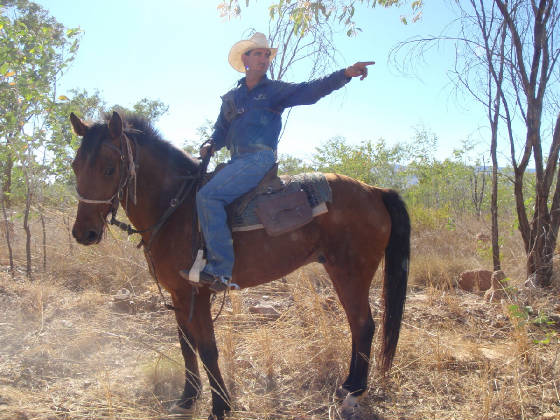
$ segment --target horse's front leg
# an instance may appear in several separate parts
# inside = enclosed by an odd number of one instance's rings
[[[231,406],[230,399],[221,374],[218,363],[218,354],[210,308],[210,300],[206,291],[201,291],[201,299],[197,299],[197,306],[194,312],[193,321],[197,334],[198,352],[209,380],[212,396],[212,413],[210,418],[214,418],[219,420],[224,419],[225,413],[231,411]]]
[[[171,407],[171,412],[174,414],[191,415],[193,410],[195,401],[202,394],[202,385],[200,381],[200,374],[198,368],[198,362],[196,358],[197,344],[193,323],[189,321],[189,316],[191,300],[191,293],[185,293],[180,295],[173,295],[173,304],[175,308],[175,317],[177,321],[177,330],[179,337],[179,342],[185,363],[185,386],[180,399]],[[192,293],[192,289],[186,291]]]
[[[180,320],[182,316],[177,315],[178,327],[178,335],[185,366],[185,383],[183,392],[178,402],[172,407],[171,411],[176,414],[186,414],[191,413],[196,399],[200,397],[202,388],[196,355],[196,343],[192,335],[188,331],[184,323]]]

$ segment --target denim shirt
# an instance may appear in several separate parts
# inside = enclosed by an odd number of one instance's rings
[[[308,105],[316,103],[319,99],[344,86],[351,79],[344,76],[344,69],[323,78],[301,83],[289,83],[268,79],[265,75],[253,89],[248,90],[245,78],[240,79],[236,87],[223,96],[221,109],[212,134],[216,150],[224,146],[229,148],[233,145],[246,147],[264,145],[276,150],[282,123],[281,115],[284,109],[299,105]]]

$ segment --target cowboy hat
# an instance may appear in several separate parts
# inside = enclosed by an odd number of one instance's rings
[[[242,73],[245,73],[245,68],[242,59],[242,55],[251,50],[261,48],[268,49],[270,52],[270,59],[272,60],[275,56],[277,52],[277,48],[271,48],[266,37],[263,33],[256,32],[252,37],[246,40],[242,40],[233,45],[230,51],[228,59],[231,66],[236,70]]]

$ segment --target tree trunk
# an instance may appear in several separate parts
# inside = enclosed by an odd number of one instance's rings
[[[32,270],[31,247],[31,233],[29,225],[29,216],[31,204],[31,187],[29,178],[26,167],[24,169],[24,173],[26,188],[26,203],[24,212],[23,227],[25,231],[26,235],[26,274],[29,279],[32,279]]]
[[[486,164],[483,159],[483,168],[480,172],[476,166],[473,167],[473,172],[471,178],[471,191],[472,203],[478,220],[482,217],[482,208],[484,201],[484,196],[486,185]],[[480,184],[479,181],[479,173],[480,175]]]
[[[499,63],[498,72],[495,71],[490,53],[490,48],[487,35],[485,38],[485,43],[491,74],[496,86],[496,91],[492,102],[489,102],[489,119],[491,126],[491,145],[490,149],[492,164],[491,210],[492,244],[493,270],[497,271],[501,270],[499,242],[498,207],[498,171],[499,171],[497,155],[498,131],[500,112],[501,99],[503,95],[503,89],[505,58],[504,54],[506,38],[506,27],[504,26],[500,32],[500,42]],[[488,99],[492,99],[491,94]]]
[[[71,234],[72,228],[70,218],[65,213],[63,216],[64,224],[65,224],[68,236],[68,246],[70,255],[74,254],[73,253],[73,247],[74,241],[72,237],[72,232]]]
[[[491,125],[491,148],[490,148],[492,164],[491,208],[491,228],[493,271],[497,271],[501,270],[499,242],[498,207],[498,173],[497,148],[498,128],[500,108],[500,93],[502,88],[501,84],[503,80],[503,57],[500,67],[499,76],[496,82],[496,96],[493,102],[494,104],[492,111],[493,115],[489,118]]]
[[[31,197],[31,193],[28,191],[26,199],[26,203],[23,222],[23,227],[26,233],[26,273],[28,278],[32,278],[32,271],[31,248],[31,233],[28,221],[29,217]]]
[[[550,215],[548,210],[546,197],[543,197],[537,194],[535,209],[535,213],[531,225],[531,238],[527,261],[527,275],[529,280],[533,281],[535,285],[542,287],[551,286],[553,268],[553,256],[556,243],[556,235],[552,225]]]
[[[13,253],[11,243],[11,226],[6,208],[5,201],[5,196],[2,190],[2,194],[0,194],[0,200],[4,219],[6,240],[9,257],[10,271],[11,276],[13,277],[15,273],[14,268]]]
[[[9,210],[11,207],[11,201],[10,197],[11,193],[12,175],[13,163],[13,157],[12,153],[10,149],[10,140],[8,139],[6,150],[6,160],[3,173],[2,186],[3,205]]]
[[[491,195],[491,225],[492,247],[493,269],[495,271],[501,270],[499,242],[498,215],[498,203],[497,205],[498,189],[497,187],[498,181],[497,175],[498,171],[497,163],[495,159],[496,150],[494,148],[493,153],[492,188]]]
[[[47,240],[46,230],[45,219],[42,207],[40,210],[40,219],[42,227],[42,238],[43,260],[43,271],[46,271],[47,267],[47,248],[46,244]]]

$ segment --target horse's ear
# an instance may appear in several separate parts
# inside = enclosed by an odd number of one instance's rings
[[[70,120],[74,131],[76,135],[83,137],[86,134],[88,127],[83,121],[72,112],[70,115]]]
[[[123,129],[123,123],[121,118],[118,112],[115,111],[114,110],[108,125],[110,134],[113,139],[118,139],[121,137]]]

